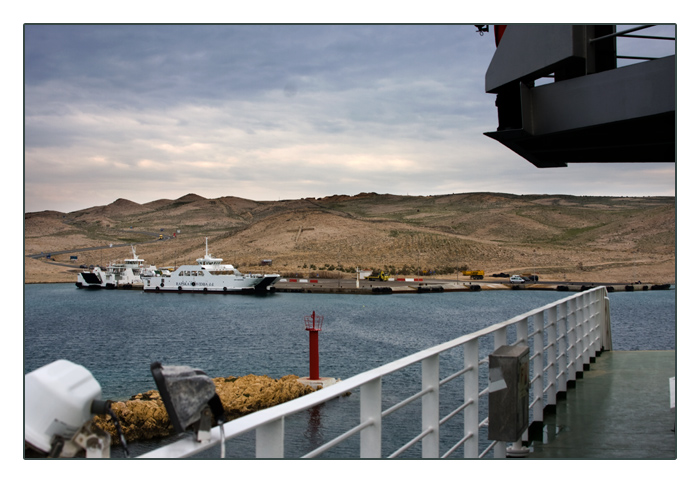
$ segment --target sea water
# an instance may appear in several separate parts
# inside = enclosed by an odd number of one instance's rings
[[[156,387],[149,369],[152,362],[197,367],[213,377],[255,374],[277,378],[290,374],[308,376],[308,336],[302,319],[313,312],[324,317],[319,339],[320,376],[344,379],[402,357],[511,318],[569,295],[560,292],[519,290],[417,294],[367,295],[278,293],[262,297],[254,296],[203,294],[155,294],[134,290],[81,290],[70,284],[24,285],[24,369],[26,373],[60,358],[85,366],[101,385],[104,399],[122,400]],[[610,293],[613,350],[675,350],[676,330],[675,290]],[[351,428],[359,419],[359,392],[286,419],[285,456],[299,456],[337,434],[336,426]],[[420,405],[397,419],[383,437],[389,446],[409,434],[408,439],[420,431]],[[254,439],[244,438],[226,448],[230,457],[254,458]],[[404,380],[421,379],[410,372],[389,376],[383,382],[384,391],[394,388],[397,398],[403,397]],[[328,458],[358,457],[356,440],[330,452]],[[129,445],[143,452],[152,447],[153,443]],[[453,428],[441,428],[441,432],[459,432],[459,417]],[[441,359],[441,366],[450,371],[450,355]],[[406,457],[419,457],[419,453],[408,451]],[[451,393],[441,390],[441,398],[449,398]],[[459,356],[455,354],[453,363],[459,364]]]

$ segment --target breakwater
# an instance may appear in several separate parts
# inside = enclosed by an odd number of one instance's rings
[[[220,377],[212,379],[223,406],[226,418],[230,420],[285,402],[315,391],[311,387],[298,382],[298,376],[290,375],[278,379],[250,374],[242,377]],[[137,394],[126,401],[112,402],[112,410],[119,421],[125,437],[128,442],[148,440],[170,436],[174,431],[161,397],[156,389]],[[119,440],[114,424],[110,416],[95,416],[93,420],[96,426],[110,434],[113,445],[119,444]]]

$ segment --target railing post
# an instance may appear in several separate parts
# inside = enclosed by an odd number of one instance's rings
[[[558,307],[557,330],[558,349],[557,364],[557,393],[565,393],[567,389],[567,376],[568,372],[567,361],[567,348],[566,325],[567,309],[566,304],[560,304]]]
[[[528,335],[528,319],[527,317],[516,322],[516,339],[515,344],[523,344],[529,346]],[[522,440],[529,440],[529,429],[527,426],[526,428],[517,444],[521,443]],[[531,381],[529,373],[528,375],[528,382]],[[529,369],[533,369],[530,366]],[[529,413],[528,418],[529,420]]]
[[[584,355],[583,359],[584,369],[589,368],[590,362],[594,359],[594,355],[592,352],[593,340],[591,330],[592,325],[591,318],[591,295],[590,290],[581,295],[583,306],[582,310],[583,322],[583,341]]]
[[[269,422],[256,428],[256,458],[284,458],[284,419],[283,417]]]
[[[508,332],[505,326],[503,328],[496,330],[493,334],[493,350],[495,350],[502,346],[506,345],[508,342]],[[493,450],[493,458],[506,458],[506,445],[505,441],[496,441]]]
[[[502,346],[507,344],[507,331],[505,327],[497,330],[493,333],[493,350],[495,350]]]
[[[516,323],[516,344],[523,344],[528,345],[528,320],[529,319],[525,318],[520,320]]]
[[[588,297],[589,303],[588,319],[589,321],[589,333],[590,343],[589,348],[590,362],[595,362],[598,341],[597,332],[597,292],[590,292]]]
[[[600,354],[602,350],[603,338],[604,331],[603,318],[604,306],[603,302],[604,296],[607,292],[607,289],[601,288],[595,292],[595,316],[596,338],[596,343],[595,347],[596,355]]]
[[[596,357],[602,352],[605,339],[605,326],[604,321],[605,319],[604,314],[605,310],[604,305],[604,299],[607,294],[607,289],[603,287],[599,287],[595,294],[595,305],[594,303],[595,311],[594,315],[595,337],[595,348],[594,346]]]
[[[498,441],[494,446],[493,453],[494,451],[494,459],[501,459],[506,458],[507,453],[506,442]]]
[[[581,305],[582,305],[582,298],[579,296],[574,299],[575,303],[575,310],[574,314],[575,326],[575,369],[577,377],[583,374],[583,355],[584,351],[583,344],[583,329],[582,325],[583,321]]]
[[[430,392],[422,396],[422,428],[423,432],[430,431],[422,440],[422,458],[439,458],[439,355],[437,354],[427,358],[422,361],[422,389],[425,390],[431,388]]]
[[[534,356],[532,360],[533,373],[532,394],[534,399],[533,412],[533,422],[543,422],[544,392],[544,357],[543,353],[544,349],[544,312],[538,312],[533,317],[533,329],[534,333],[533,340],[533,344]]]
[[[497,330],[493,334],[493,348],[494,352],[498,348],[507,344],[507,331],[506,326],[502,328]],[[496,441],[493,451],[494,451],[494,458],[506,458],[506,442]]]
[[[363,429],[360,434],[361,447],[360,448],[360,458],[381,458],[382,428],[382,411],[381,404],[382,400],[381,377],[375,379],[366,383],[361,386],[360,416],[361,423],[371,420],[372,425]]]
[[[566,317],[567,337],[566,336],[567,344],[567,381],[576,381],[576,356],[575,352],[576,342],[576,337],[575,333],[576,325],[574,308],[575,310],[575,300],[568,300],[566,303],[566,309],[567,313]]]
[[[547,326],[546,330],[547,342],[547,348],[546,352],[547,356],[547,367],[545,371],[547,383],[547,389],[545,390],[547,406],[556,404],[557,378],[557,306],[547,309]]]
[[[603,304],[604,308],[603,317],[603,330],[602,345],[601,350],[606,350],[611,351],[613,346],[612,343],[611,329],[610,306],[610,302],[609,297],[605,296]]]
[[[464,367],[470,369],[464,375],[464,402],[472,401],[464,410],[464,431],[465,437],[471,435],[465,442],[464,447],[464,458],[478,458],[479,406],[479,383],[478,379],[479,373],[479,360],[478,339],[474,339],[464,343]]]
[[[589,334],[590,342],[589,349],[590,361],[595,362],[597,347],[596,348],[597,342],[597,291],[589,292],[589,299],[588,297],[589,305],[588,315],[589,325]]]

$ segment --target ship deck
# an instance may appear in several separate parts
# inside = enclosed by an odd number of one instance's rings
[[[673,459],[677,458],[676,413],[670,409],[669,378],[676,376],[676,351],[614,351],[602,353],[584,374],[556,405],[556,411],[545,416],[541,438],[532,437],[529,458],[564,459]]]

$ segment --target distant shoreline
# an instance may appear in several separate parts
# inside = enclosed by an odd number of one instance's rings
[[[394,294],[412,294],[458,292],[473,292],[497,290],[532,290],[545,291],[578,292],[603,285],[610,292],[626,292],[668,290],[675,290],[675,284],[663,283],[625,283],[617,282],[613,283],[575,282],[540,282],[520,284],[512,284],[508,282],[487,281],[475,282],[459,282],[447,279],[435,279],[413,282],[399,282],[395,281],[381,282],[373,282],[361,281],[359,288],[355,280],[347,279],[318,279],[313,282],[305,281],[285,281],[279,282],[274,286],[275,292],[284,293],[315,293],[369,295]],[[68,283],[73,284],[73,282],[53,281],[55,282],[25,282],[25,285],[34,284],[49,284]],[[140,291],[140,288],[133,288],[129,290]]]

